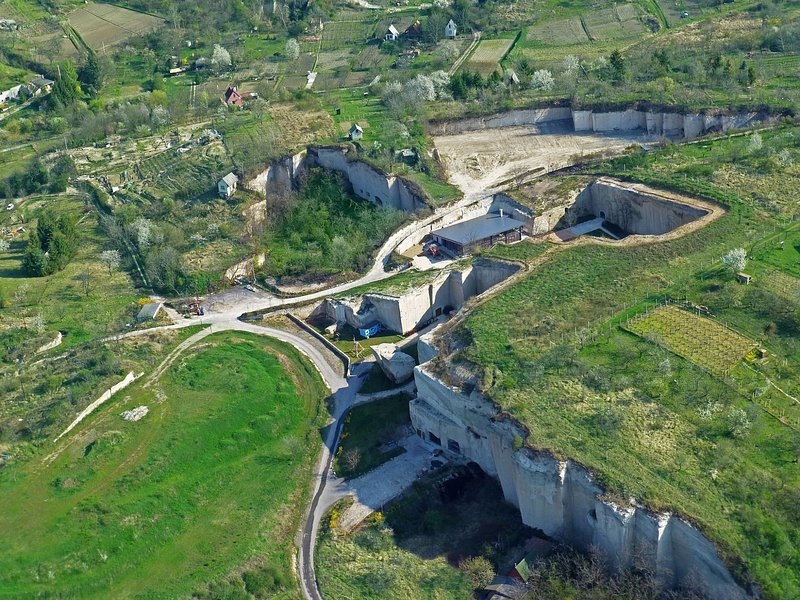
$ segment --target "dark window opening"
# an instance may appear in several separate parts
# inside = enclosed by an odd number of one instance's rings
[[[605,219],[606,217],[605,212],[600,210],[599,215],[601,219]]]
[[[441,439],[431,432],[428,432],[430,442],[431,442],[437,445],[441,446]]]
[[[449,438],[447,446],[449,451],[454,452],[452,453],[460,454],[460,447],[459,443]]]

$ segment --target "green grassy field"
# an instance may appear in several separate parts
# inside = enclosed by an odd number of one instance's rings
[[[800,531],[792,506],[797,502],[798,474],[790,459],[800,446],[799,419],[790,396],[796,396],[799,382],[792,365],[800,353],[796,301],[787,301],[761,284],[743,286],[720,267],[719,258],[729,249],[761,239],[771,240],[747,267],[755,273],[780,268],[784,261],[770,259],[777,251],[783,228],[779,215],[796,209],[779,194],[768,205],[759,193],[773,185],[776,190],[794,177],[793,161],[768,171],[757,166],[791,146],[792,132],[780,131],[764,136],[766,151],[747,152],[748,138],[705,143],[650,153],[639,166],[629,168],[640,159],[629,157],[602,166],[601,173],[618,174],[728,202],[729,214],[684,238],[649,246],[577,246],[550,253],[529,276],[473,310],[461,332],[470,343],[463,355],[483,370],[483,389],[515,417],[531,427],[529,443],[577,460],[597,472],[611,495],[633,496],[656,508],[668,508],[689,516],[716,542],[736,572],[742,573],[737,556],[771,598],[793,597],[800,589]],[[705,306],[720,320],[768,350],[769,358],[750,367],[741,362],[724,376],[711,367],[718,346],[672,348],[687,360],[619,329],[618,324],[664,295]],[[755,177],[720,176],[732,154],[739,157],[733,170]],[[710,178],[699,175],[709,169]]]
[[[327,392],[313,367],[293,348],[272,340],[246,334],[218,334],[177,362],[154,388],[133,387],[104,406],[59,444],[41,451],[26,462],[13,463],[0,471],[0,536],[7,550],[0,558],[0,597],[21,597],[42,595],[93,598],[124,597],[179,597],[194,593],[204,597],[250,597],[245,590],[258,597],[297,598],[290,558],[312,460],[318,449],[322,398]],[[133,424],[120,419],[119,412],[144,404],[151,412]]]
[[[349,479],[355,478],[376,468],[382,464],[405,452],[402,446],[381,450],[382,445],[392,441],[396,442],[403,427],[410,426],[409,407],[409,396],[402,394],[378,400],[353,408],[346,418],[339,447],[334,458],[334,469],[337,475]]]

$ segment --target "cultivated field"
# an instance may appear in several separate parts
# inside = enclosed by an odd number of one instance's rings
[[[529,28],[526,35],[527,40],[534,41],[550,45],[569,45],[589,42],[589,38],[583,26],[582,20],[578,16],[573,18],[550,21],[538,24]]]
[[[497,40],[482,40],[466,62],[465,69],[477,72],[485,76],[491,75],[491,73],[498,69],[500,60],[509,52],[514,43],[514,39],[499,39]]]
[[[107,47],[111,47],[121,44],[131,37],[148,33],[162,26],[165,21],[157,17],[111,5],[90,3],[74,11],[69,14],[69,23],[77,32],[86,44],[96,51],[102,51]]]
[[[800,279],[799,279],[778,271],[771,271],[760,276],[768,288],[781,297],[791,301],[800,301]]]
[[[712,319],[699,316],[671,305],[661,306],[638,317],[626,325],[626,329],[648,340],[661,345],[678,355],[717,375],[723,375],[735,366],[756,346],[755,342],[732,330]]]
[[[639,17],[639,10],[634,4],[623,4],[615,7],[586,13],[582,18],[591,40],[602,40],[623,39],[641,36],[644,31],[644,27]]]

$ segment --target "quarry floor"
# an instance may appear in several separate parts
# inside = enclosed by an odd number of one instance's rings
[[[515,127],[508,127],[470,131],[452,135],[434,136],[434,142],[447,168],[450,181],[457,186],[467,195],[483,192],[498,191],[511,185],[573,164],[582,156],[604,152],[616,153],[633,144],[644,144],[653,141],[650,137],[634,132],[624,132],[604,134],[576,133],[570,121]]]

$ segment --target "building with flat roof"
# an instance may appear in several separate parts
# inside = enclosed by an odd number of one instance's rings
[[[501,209],[501,213],[491,213],[455,224],[432,232],[431,235],[435,243],[444,251],[454,257],[459,257],[482,248],[489,248],[499,243],[509,243],[521,240],[525,224],[504,214]]]

